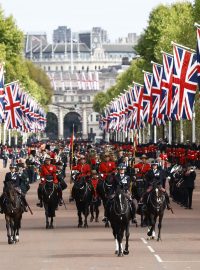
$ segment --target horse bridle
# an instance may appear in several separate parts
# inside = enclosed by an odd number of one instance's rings
[[[125,215],[127,213],[128,209],[128,203],[126,209],[124,209],[126,210],[120,213],[119,214],[116,210],[116,206],[114,205],[116,205],[116,201],[114,201],[113,206],[114,206],[113,209],[116,215],[118,216]],[[120,195],[119,193],[118,196]]]
[[[53,188],[51,193],[48,195],[49,199],[50,199],[54,192],[55,188],[54,184],[53,183]],[[45,186],[47,185],[44,185],[44,190],[46,194],[47,194]]]
[[[155,189],[151,191],[155,191],[156,195],[156,201],[158,204],[158,206],[154,206],[156,205],[152,202],[152,199],[149,193],[149,200],[154,209],[156,209],[158,212],[161,206],[161,202],[165,202],[164,201],[158,202],[157,199],[158,198],[157,194],[156,189],[158,189],[159,192],[159,189],[157,188]],[[162,196],[158,196],[164,198],[164,194],[160,195]]]

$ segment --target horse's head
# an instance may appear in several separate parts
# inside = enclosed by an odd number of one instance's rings
[[[82,178],[75,182],[74,184],[74,188],[76,192],[77,196],[79,199],[79,201],[83,201],[86,195],[88,189],[88,185],[86,181],[85,182],[85,177],[82,177]]]
[[[150,195],[150,200],[151,204],[153,207],[154,208],[158,211],[163,207],[164,207],[165,201],[165,197],[164,193],[161,188],[160,189],[157,185],[157,187],[154,187]]]
[[[125,214],[128,208],[128,202],[126,197],[124,191],[119,188],[117,188],[114,199],[114,210],[117,215]]]
[[[106,195],[107,195],[111,194],[113,190],[114,180],[114,176],[112,175],[108,175],[105,180],[104,185],[105,196]]]
[[[9,198],[11,202],[14,202],[16,199],[16,190],[12,182],[10,181],[8,182],[6,182],[5,185],[5,190],[4,190],[7,197],[8,198]]]

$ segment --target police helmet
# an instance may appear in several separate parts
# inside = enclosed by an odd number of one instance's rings
[[[119,170],[123,170],[121,169],[125,170],[126,168],[125,164],[124,163],[120,163],[117,168]]]

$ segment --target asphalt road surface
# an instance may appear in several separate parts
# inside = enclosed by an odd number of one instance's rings
[[[76,211],[74,203],[68,203],[69,194],[68,190],[64,192],[64,198],[67,203],[67,211],[62,205],[56,215],[55,228],[52,230],[45,230],[45,224],[44,209],[36,207],[37,197],[37,183],[32,185],[27,195],[27,199],[34,213],[32,217],[29,212],[23,215],[22,226],[20,233],[20,242],[14,245],[8,245],[6,233],[4,216],[0,215],[0,269],[5,270],[103,270],[140,269],[155,270],[160,269],[176,270],[191,269],[200,270],[200,173],[199,173],[194,194],[193,206],[193,210],[186,210],[177,205],[172,203],[174,210],[174,215],[167,211],[165,213],[162,231],[162,241],[158,242],[154,240],[146,241],[146,228],[142,228],[131,225],[130,248],[130,255],[118,258],[114,253],[115,245],[112,234],[111,229],[105,228],[101,221],[103,213],[101,208],[99,223],[89,223],[89,229],[77,228],[77,220]],[[1,179],[0,188],[2,191],[2,183],[5,174],[5,170],[1,169]]]

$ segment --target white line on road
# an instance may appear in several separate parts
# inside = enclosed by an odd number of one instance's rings
[[[141,238],[142,242],[145,244],[149,243],[143,238]]]
[[[161,263],[162,262],[164,261],[160,258],[160,256],[156,254],[153,255],[156,257],[157,261]]]
[[[164,261],[162,262],[169,263],[200,263],[200,261]]]
[[[155,252],[153,248],[151,246],[147,246],[150,251],[150,252],[154,253]]]

